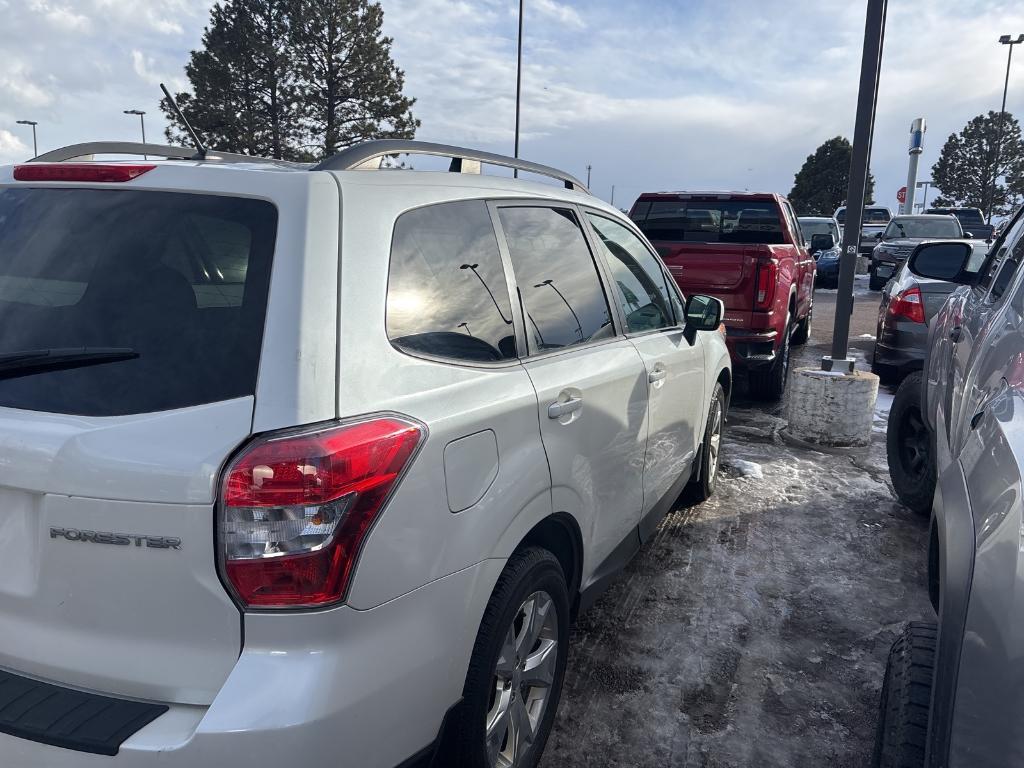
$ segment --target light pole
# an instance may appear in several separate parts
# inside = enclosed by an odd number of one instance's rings
[[[590,163],[587,166],[587,186],[589,190],[591,183],[591,171],[592,167]]]
[[[998,170],[1002,146],[1009,76],[1012,57],[1013,47],[1024,42],[1024,34],[1019,34],[1015,40],[1009,35],[1004,35],[999,38],[999,43],[1009,46],[1003,96],[1001,106],[998,137],[996,147],[995,160],[988,213],[987,223],[991,224],[994,206],[994,200]]]
[[[127,115],[135,115],[139,116],[141,129],[142,143],[145,144],[146,142],[144,120],[145,111],[134,109],[129,110],[123,110],[123,113]],[[144,159],[148,159],[146,155],[144,155]]]
[[[487,283],[477,271],[479,264],[475,263],[471,264],[466,264],[460,265],[460,270],[470,269],[487,291],[492,301],[503,321],[508,325],[512,324],[512,320],[505,317],[503,312],[494,295]]]
[[[36,132],[37,121],[27,120],[17,120],[16,124],[28,125],[32,127],[34,157],[38,156]]]
[[[554,284],[552,279],[547,279],[533,286],[535,288],[540,288],[546,285],[554,290],[566,305],[576,322],[579,335],[582,342],[583,336],[582,327],[578,316],[571,305],[559,289]]]
[[[515,117],[514,158],[519,159],[520,133],[520,106],[521,100],[522,66],[523,26],[524,4],[524,0],[520,0],[519,5],[518,30],[517,65]],[[518,169],[514,169],[514,177],[518,178]]]

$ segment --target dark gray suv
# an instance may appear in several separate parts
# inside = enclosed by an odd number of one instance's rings
[[[916,486],[897,480],[901,468],[890,461],[894,484],[902,499],[920,507],[925,496],[931,501],[928,589],[938,615],[937,624],[911,623],[891,650],[881,701],[874,766],[992,768],[1024,764],[1024,554],[1024,269],[1024,214],[1019,212],[976,272],[966,270],[974,251],[969,243],[948,241],[922,244],[910,258],[909,268],[918,275],[960,284],[931,323],[929,348],[923,374],[906,379],[890,414],[889,439],[924,468]],[[911,428],[912,418],[900,418],[900,410],[916,407],[919,427]]]

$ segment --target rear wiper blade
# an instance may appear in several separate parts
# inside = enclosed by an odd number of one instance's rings
[[[49,371],[75,368],[139,358],[139,353],[128,347],[76,347],[26,350],[8,353],[0,353],[0,379],[11,378]]]

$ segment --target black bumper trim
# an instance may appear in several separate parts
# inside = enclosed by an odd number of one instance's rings
[[[168,706],[110,697],[62,687],[0,670],[0,732],[20,738],[76,751],[111,756],[116,755],[125,740],[168,710]]]

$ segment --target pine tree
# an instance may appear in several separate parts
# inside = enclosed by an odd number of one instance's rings
[[[794,185],[789,195],[789,200],[800,215],[810,215],[831,216],[837,208],[845,203],[849,184],[849,172],[853,147],[845,137],[837,136],[823,143],[808,157],[795,177]],[[873,203],[874,180],[869,171],[866,187],[865,204]]]
[[[392,39],[382,35],[383,12],[379,3],[366,0],[319,0],[319,2],[296,2],[292,34],[292,41],[301,83],[300,88],[303,120],[309,144],[321,156],[328,156],[347,146],[372,138],[411,138],[419,124],[410,110],[415,101],[403,95],[404,73],[391,58]]]
[[[1024,141],[1018,121],[1008,113],[1003,113],[1002,141],[999,145],[1000,113],[990,110],[987,115],[977,115],[957,134],[951,134],[942,148],[939,158],[932,168],[932,180],[943,194],[934,201],[937,206],[968,206],[981,208],[983,212],[999,215],[1007,215],[1024,191]],[[997,145],[1002,147],[997,156]]]
[[[332,153],[348,145],[371,138],[414,136],[418,123],[410,113],[414,100],[403,96],[404,74],[390,58],[391,39],[381,35],[383,13],[378,3],[367,0],[221,0],[213,6],[201,49],[193,52],[185,69],[193,92],[174,96],[189,122],[214,150],[303,161]],[[166,136],[173,142],[188,144],[188,138],[166,99],[161,105],[171,124]]]

